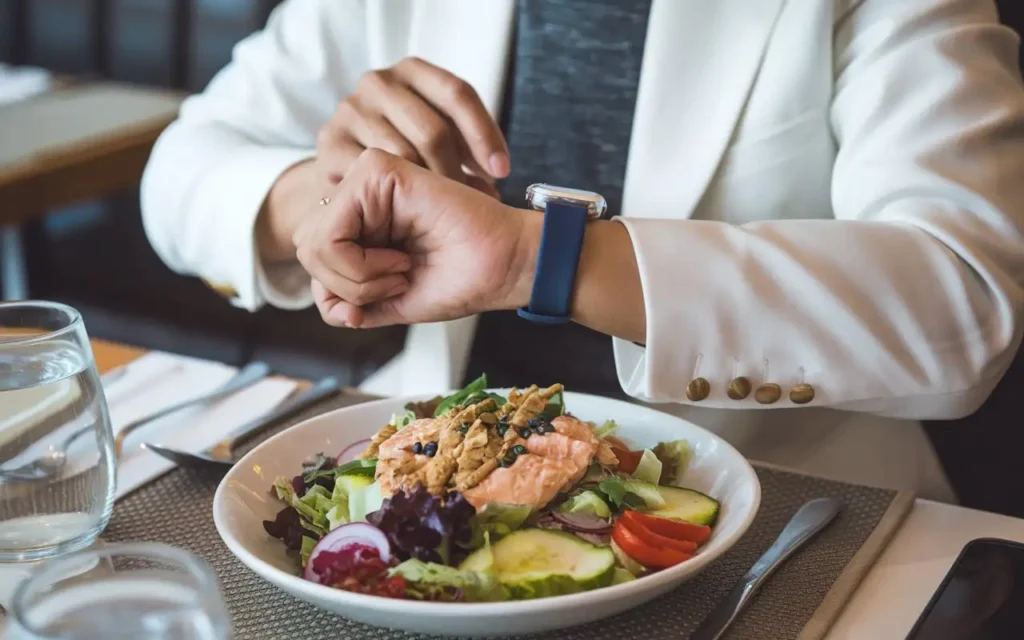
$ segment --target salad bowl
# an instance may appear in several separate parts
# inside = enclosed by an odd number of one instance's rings
[[[333,455],[373,436],[397,414],[403,413],[407,404],[424,398],[390,398],[338,409],[295,425],[256,447],[231,469],[217,489],[213,506],[214,524],[227,547],[244,565],[279,588],[318,607],[367,624],[418,633],[480,637],[533,633],[570,627],[618,614],[667,593],[700,573],[735,544],[751,525],[760,503],[760,485],[753,468],[737,450],[716,435],[682,419],[640,405],[566,391],[563,404],[580,420],[601,424],[613,419],[618,425],[616,436],[638,450],[664,442],[686,440],[694,452],[682,476],[682,486],[714,497],[721,505],[710,537],[694,556],[681,563],[630,581],[576,593],[523,600],[488,602],[438,602],[389,598],[337,589],[302,578],[297,556],[265,531],[263,521],[273,521],[282,506],[271,490],[277,478],[294,476],[310,458],[322,453]]]

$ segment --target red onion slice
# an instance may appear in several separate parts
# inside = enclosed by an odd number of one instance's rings
[[[314,562],[318,555],[324,551],[333,552],[338,552],[351,545],[360,545],[376,549],[384,563],[390,561],[390,544],[385,534],[375,527],[369,524],[360,522],[343,525],[325,534],[315,546],[308,559],[302,577],[313,582],[318,582],[317,575],[313,570]]]
[[[550,513],[553,518],[572,531],[597,534],[609,533],[612,529],[612,525],[605,519],[591,514],[577,513],[575,514],[563,513],[554,508]]]
[[[350,444],[343,449],[337,456],[337,464],[340,465],[354,460],[358,454],[362,452],[371,443],[371,439],[363,439]]]

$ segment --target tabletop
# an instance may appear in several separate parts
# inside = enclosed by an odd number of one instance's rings
[[[975,538],[992,537],[1024,542],[1024,520],[918,499],[905,522],[859,587],[828,635],[828,640],[849,640],[903,638],[908,633],[965,544]],[[93,351],[101,374],[143,355],[145,351],[137,348],[103,341],[93,341]]]
[[[137,186],[153,143],[165,127],[175,119],[182,100],[182,95],[166,91],[108,82],[63,84],[42,94],[0,106],[0,184],[0,223],[16,223],[58,207],[103,196],[118,190]]]

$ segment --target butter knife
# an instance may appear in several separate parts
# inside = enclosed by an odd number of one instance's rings
[[[831,498],[818,498],[805,503],[796,513],[776,540],[732,590],[712,611],[693,634],[690,640],[719,640],[765,582],[789,557],[829,524],[841,511],[841,502]]]

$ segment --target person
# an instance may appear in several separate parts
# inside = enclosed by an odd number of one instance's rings
[[[485,370],[499,384],[563,381],[572,389],[614,388],[717,432],[753,458],[848,481],[908,489],[942,501],[955,498],[918,420],[965,417],[981,405],[1011,362],[1021,340],[1024,266],[1024,111],[1015,33],[999,25],[991,0],[739,1],[684,3],[667,0],[374,2],[350,0],[286,0],[261,32],[246,39],[203,93],[190,98],[156,145],[141,185],[144,221],[151,243],[171,268],[232,289],[237,306],[318,307],[326,323],[354,328],[410,323],[405,351],[364,384],[371,391],[398,394],[440,393]],[[614,216],[552,238],[544,260],[570,264],[571,325],[539,327],[515,315],[550,278],[535,278],[548,214],[528,208],[523,193],[532,182],[601,193]],[[571,363],[586,381],[578,385],[564,373]],[[500,378],[517,365],[517,381]]]

